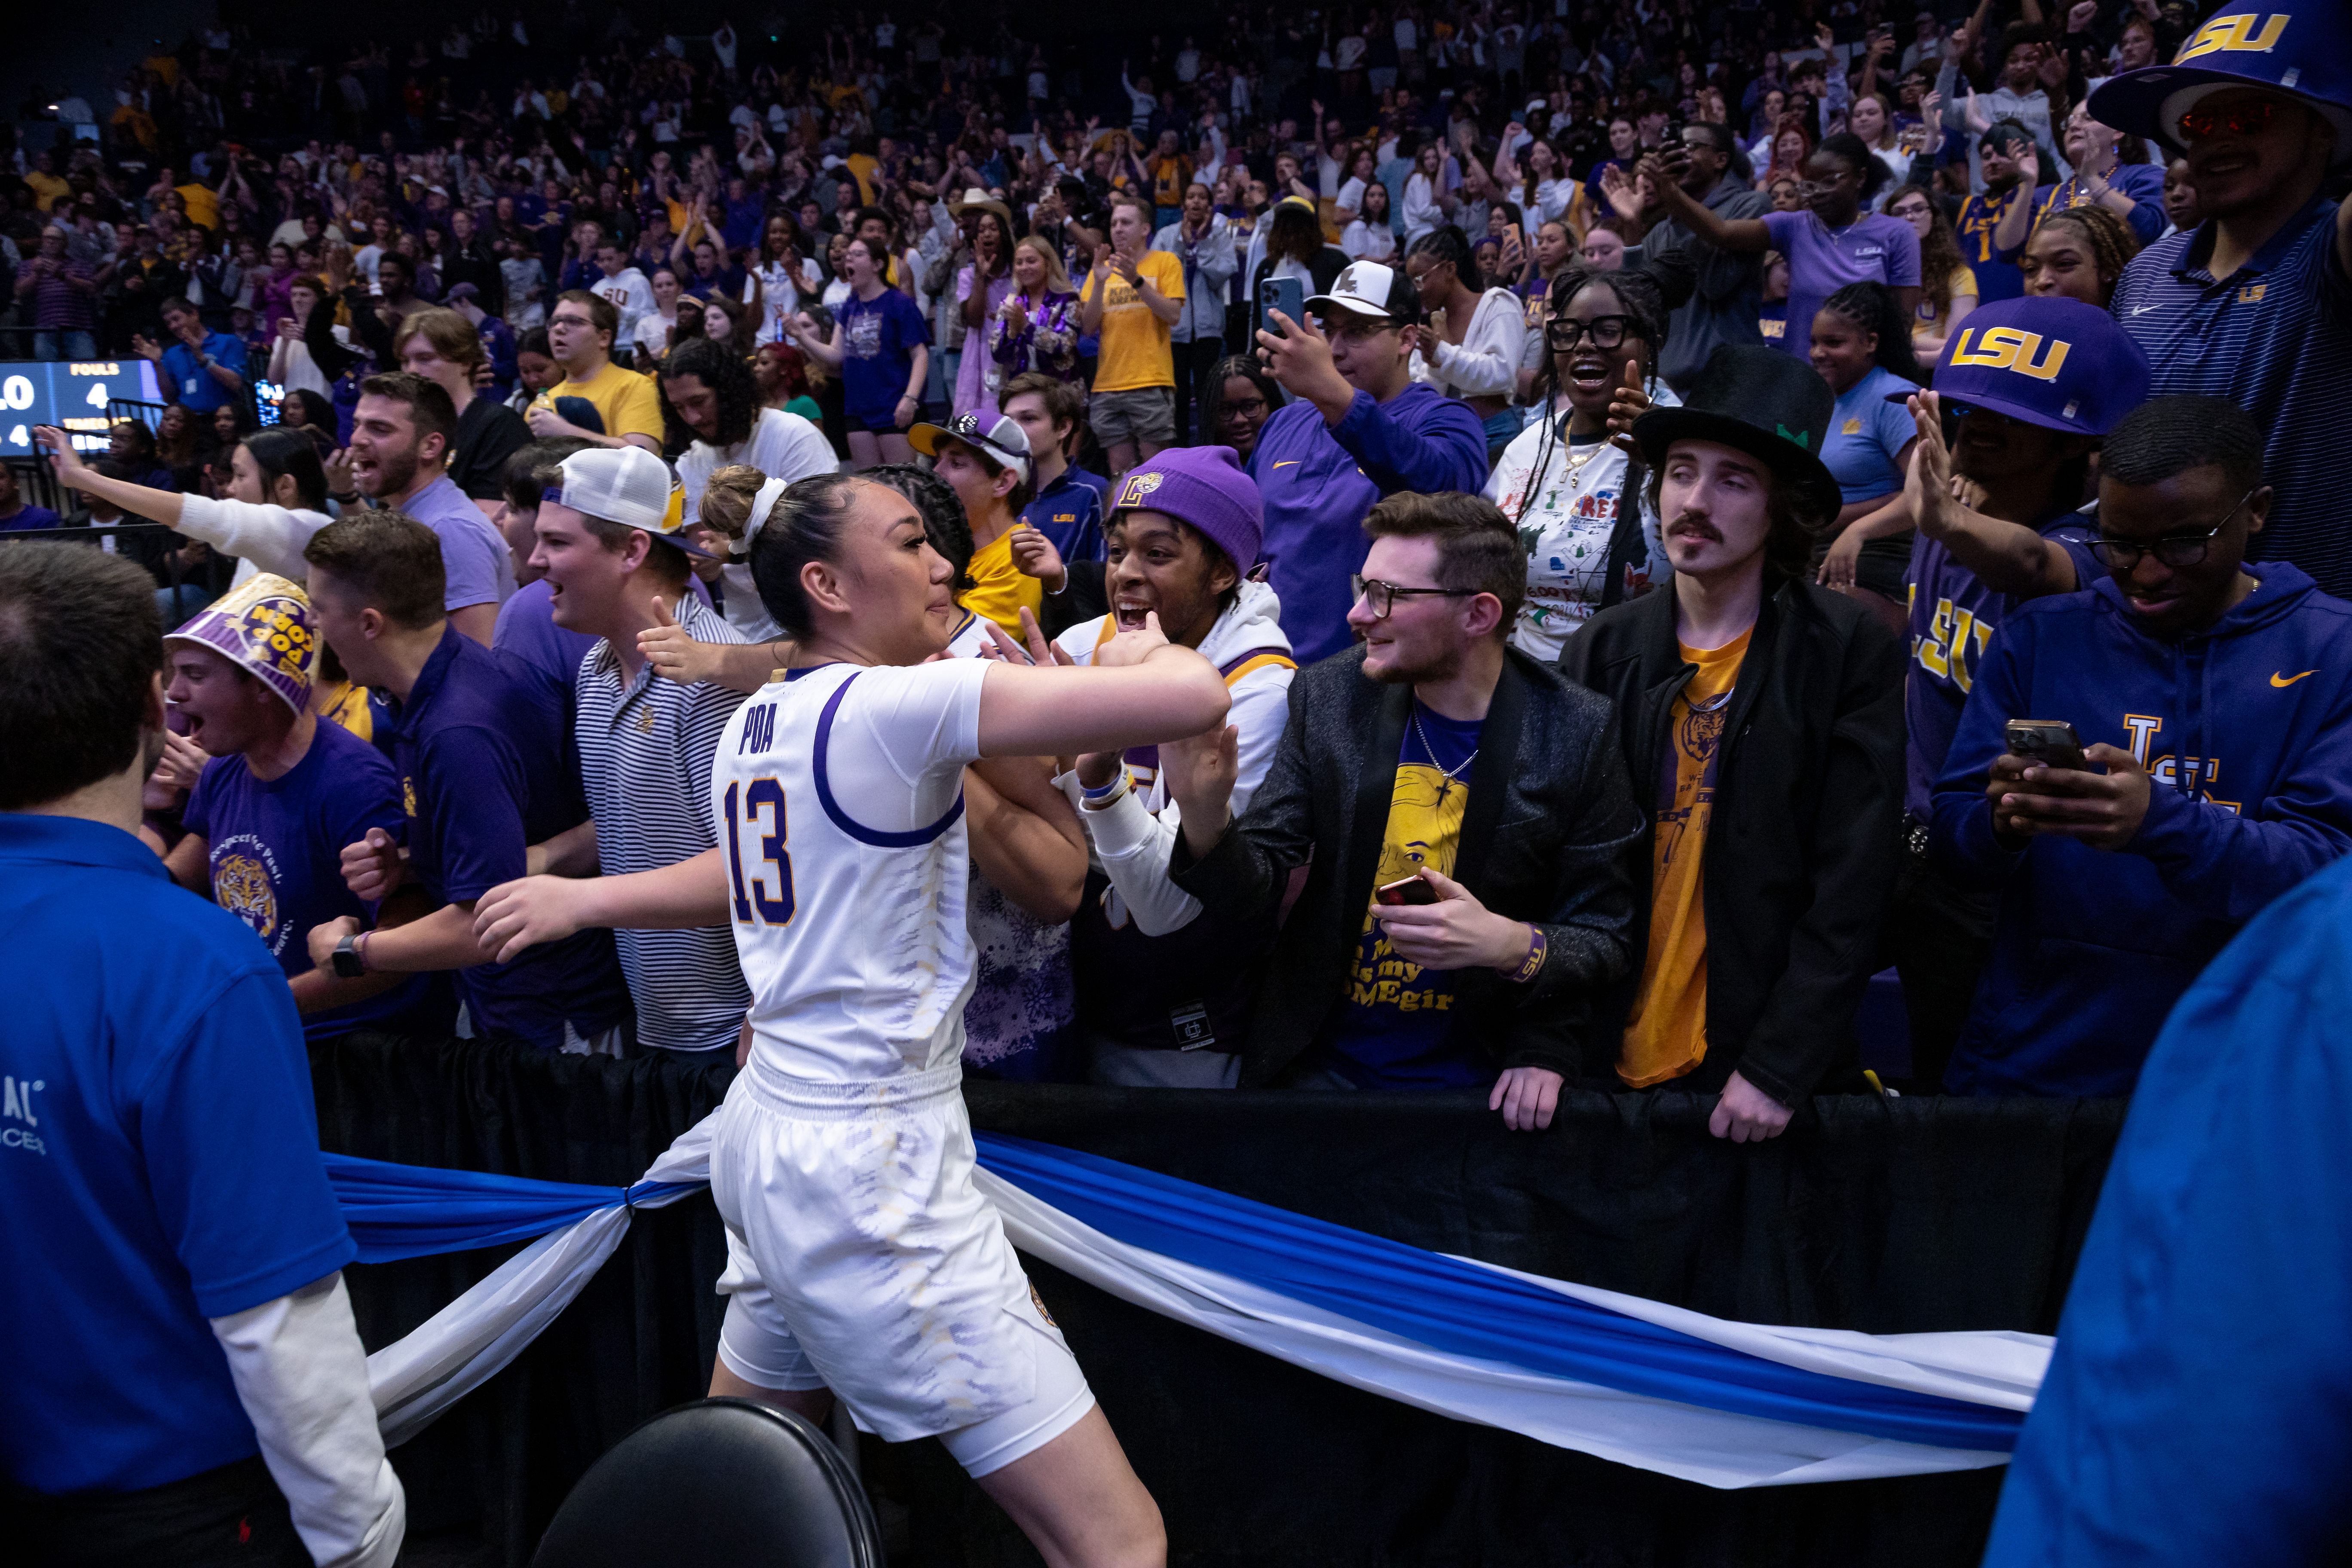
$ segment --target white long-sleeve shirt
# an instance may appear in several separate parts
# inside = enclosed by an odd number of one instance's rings
[[[1404,242],[1408,247],[1424,235],[1444,225],[1445,216],[1436,196],[1434,185],[1427,174],[1416,169],[1406,180],[1402,216],[1404,229]]]
[[[1181,809],[1168,796],[1164,779],[1156,775],[1104,810],[1086,810],[1075,771],[1055,780],[1067,794],[1088,834],[1095,858],[1111,882],[1113,893],[1145,935],[1160,936],[1185,926],[1202,911],[1200,901],[1177,888],[1167,873],[1181,825]],[[1281,662],[1251,659],[1227,678],[1233,703],[1226,721],[1238,729],[1236,774],[1230,810],[1241,815],[1267,773],[1288,717],[1287,693],[1297,668],[1287,660],[1288,640],[1279,628],[1279,598],[1266,584],[1244,582],[1234,606],[1223,614],[1201,644],[1201,654],[1221,667],[1255,649],[1283,649]],[[1057,641],[1076,663],[1088,664],[1104,634],[1104,616],[1069,628]]]
[[[1466,397],[1508,395],[1516,389],[1516,376],[1525,353],[1527,331],[1524,307],[1509,289],[1489,288],[1481,296],[1461,344],[1434,341],[1429,359],[1416,353],[1413,374],[1454,396]]]
[[[321,1568],[389,1568],[400,1552],[405,1524],[404,1491],[386,1456],[370,1389],[367,1363],[341,1272],[258,1306],[209,1321],[225,1354],[240,1404],[253,1424],[265,1463],[288,1501],[294,1529]]]
[[[297,584],[307,583],[308,563],[302,552],[312,536],[333,520],[322,512],[188,494],[183,498],[177,531],[239,561],[234,585],[261,573],[274,574]]]

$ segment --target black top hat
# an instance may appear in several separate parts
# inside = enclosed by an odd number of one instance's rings
[[[1714,349],[1681,406],[1654,407],[1633,423],[1632,433],[1646,462],[1654,469],[1662,464],[1671,442],[1682,439],[1709,441],[1731,447],[1764,460],[1779,479],[1797,486],[1799,509],[1811,522],[1823,523],[1834,518],[1843,505],[1842,489],[1820,456],[1832,420],[1835,400],[1824,379],[1805,360],[1763,346],[1724,344]]]

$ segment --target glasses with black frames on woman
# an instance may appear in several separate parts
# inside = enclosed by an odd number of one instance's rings
[[[1617,314],[1596,317],[1587,321],[1566,316],[1552,317],[1545,326],[1547,344],[1555,353],[1573,352],[1580,337],[1589,335],[1595,348],[1611,351],[1622,346],[1629,336],[1640,336],[1631,315]]]
[[[1426,596],[1464,597],[1475,596],[1482,590],[1468,588],[1416,587],[1399,585],[1389,582],[1356,575],[1351,578],[1351,587],[1356,597],[1365,601],[1376,619],[1387,619],[1391,613],[1398,599]]]
[[[2143,545],[2102,534],[2088,545],[2094,554],[2111,572],[2118,575],[2130,574],[2146,555],[2152,554],[2167,568],[2186,568],[2201,563],[2209,554],[2210,544],[2262,487],[2258,481],[2210,528],[2200,531],[2186,531],[2164,535]]]

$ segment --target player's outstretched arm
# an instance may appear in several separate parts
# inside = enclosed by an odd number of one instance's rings
[[[1192,735],[1224,723],[1231,697],[1216,669],[1196,651],[1168,643],[1152,614],[1143,629],[1121,633],[1097,651],[1092,668],[1045,668],[1002,662],[990,665],[982,691],[979,736],[982,755],[1071,755],[1157,743]]]
[[[678,864],[653,871],[600,878],[528,877],[494,887],[475,904],[476,942],[504,963],[530,947],[595,927],[631,929],[687,929],[727,924],[729,918],[727,879],[720,850],[714,847]]]

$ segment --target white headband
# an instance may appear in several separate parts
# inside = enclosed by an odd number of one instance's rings
[[[787,481],[776,478],[764,480],[753,500],[743,534],[740,539],[730,542],[729,554],[738,557],[747,557],[757,537],[768,521],[775,504],[787,489]]]

